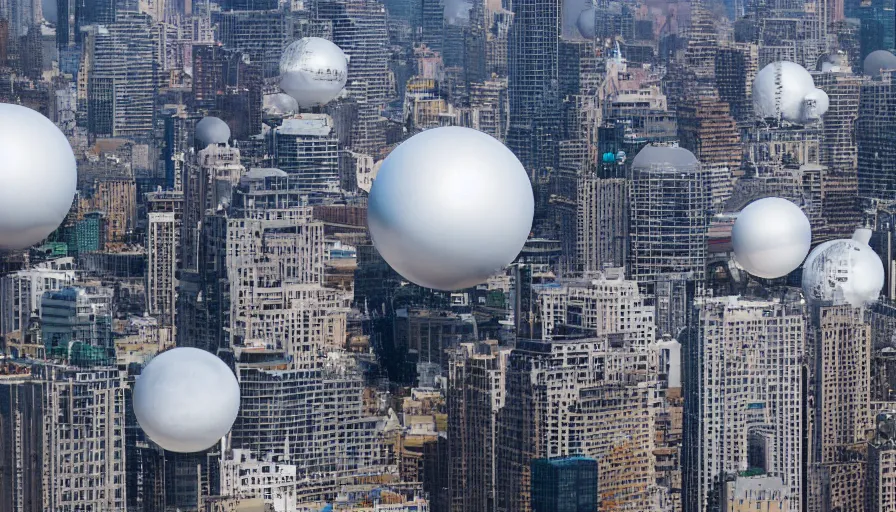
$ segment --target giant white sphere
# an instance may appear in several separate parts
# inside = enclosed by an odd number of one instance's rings
[[[748,272],[755,276],[768,279],[782,277],[799,267],[809,251],[811,243],[811,228],[808,218],[797,205],[785,199],[773,197],[756,200],[743,209],[738,216],[732,230],[732,241],[736,262]]]
[[[577,28],[582,36],[587,39],[594,39],[596,35],[596,30],[595,26],[596,18],[596,10],[592,7],[581,12],[577,20]]]
[[[877,300],[884,285],[885,278],[883,265],[879,257],[867,244],[855,239],[843,239],[825,242],[814,249],[803,265],[802,287],[807,299],[815,301],[832,301],[837,304],[847,303],[857,308]]]
[[[386,261],[403,277],[421,286],[446,291],[468,288],[482,283],[516,258],[528,238],[534,215],[534,197],[528,175],[519,160],[501,142],[482,132],[463,127],[441,127],[419,133],[398,146],[386,158],[372,185],[368,203],[368,225],[374,245]]]
[[[238,414],[240,403],[240,389],[234,374],[223,361],[211,353],[196,348],[176,348],[160,354],[150,361],[136,381],[133,400],[135,413],[138,423],[149,438],[163,448],[172,452],[190,453],[204,450],[214,445],[229,432]]]
[[[23,249],[40,242],[57,229],[71,208],[77,188],[77,168],[75,156],[65,135],[48,119],[34,110],[18,105],[0,103],[0,200],[0,249]]]
[[[282,55],[280,63],[280,86],[283,91],[294,98],[300,107],[305,108],[323,105],[337,97],[346,84],[348,60],[342,50],[335,44],[325,39],[314,37],[307,37],[291,43]]]
[[[786,120],[792,122],[802,122],[804,97],[815,89],[813,78],[807,70],[798,64],[786,61],[772,63],[764,67],[757,75],[753,84],[752,92],[755,114],[762,118],[776,117],[776,99],[778,94],[776,82],[777,65],[780,65],[781,77],[780,104],[782,117]]]
[[[231,131],[227,123],[219,118],[209,116],[202,119],[196,124],[195,131],[195,137],[206,145],[227,143],[231,135]]]
[[[896,55],[886,50],[876,50],[865,57],[863,64],[864,74],[876,78],[880,77],[882,69],[890,71],[896,70]]]

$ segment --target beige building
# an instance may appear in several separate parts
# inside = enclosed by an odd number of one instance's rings
[[[722,508],[722,512],[798,512],[798,509],[791,508],[790,500],[785,496],[786,492],[780,477],[758,476],[739,476],[733,481],[725,483],[725,497]]]

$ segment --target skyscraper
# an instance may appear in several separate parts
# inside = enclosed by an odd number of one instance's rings
[[[638,153],[632,163],[632,178],[630,207],[631,245],[630,260],[631,276],[649,291],[654,281],[663,274],[692,272],[695,280],[701,280],[705,277],[707,218],[707,213],[710,207],[710,193],[704,168],[690,152],[682,148],[673,147],[647,146]],[[664,219],[661,224],[656,219]]]
[[[0,434],[6,448],[0,455],[0,462],[5,467],[21,467],[17,478],[0,478],[0,505],[5,510],[19,510],[31,512],[42,510],[124,510],[126,499],[124,476],[124,379],[115,367],[80,368],[42,363],[37,363],[29,367],[17,365],[6,367],[7,374],[0,384]],[[11,477],[14,472],[3,472]]]
[[[495,511],[498,473],[500,469],[497,464],[498,412],[504,405],[504,391],[506,367],[509,350],[500,348],[493,342],[463,343],[450,351],[448,397],[448,442],[451,497],[450,510],[456,512]]]
[[[164,326],[173,326],[175,322],[177,284],[176,273],[179,267],[181,247],[180,240],[183,218],[183,194],[176,192],[158,192],[149,194],[147,198],[148,222],[146,248],[147,246],[147,280],[146,284],[148,312],[157,317]]]
[[[865,512],[881,512],[896,508],[896,483],[890,475],[896,471],[896,418],[896,414],[890,410],[877,415],[875,436],[869,445],[864,508]]]
[[[861,88],[858,116],[855,127],[856,131],[858,184],[859,195],[864,198],[873,198],[885,200],[896,200],[896,154],[889,150],[892,146],[894,140],[892,134],[896,132],[896,118],[891,113],[896,103],[896,87],[891,76],[886,76],[881,80],[866,82]]]
[[[294,182],[300,191],[307,193],[336,193],[339,189],[339,151],[338,140],[332,118],[325,114],[303,114],[293,118],[285,119],[282,125],[273,130],[273,142],[276,164],[282,170],[295,176]]]
[[[120,137],[148,135],[152,131],[155,112],[156,74],[156,61],[151,18],[147,14],[123,13],[115,18],[115,22],[100,26],[94,26],[88,33],[87,53],[89,129],[96,135]]]
[[[512,3],[513,21],[509,34],[508,52],[509,62],[509,82],[510,124],[506,143],[533,177],[547,167],[557,167],[557,135],[559,131],[559,119],[556,114],[559,106],[559,66],[562,2],[558,0],[520,0]]]
[[[629,181],[623,178],[600,178],[586,173],[581,179],[578,187],[577,210],[577,263],[583,271],[590,272],[601,270],[605,267],[622,267],[627,263],[629,255]]]
[[[803,420],[803,386],[802,366],[806,336],[806,323],[800,306],[794,304],[731,298],[698,299],[684,353],[685,396],[683,478],[683,510],[698,512],[718,510],[721,505],[725,481],[741,472],[752,469],[759,473],[780,478],[783,483],[783,497],[799,510],[803,494],[803,438],[806,426]]]

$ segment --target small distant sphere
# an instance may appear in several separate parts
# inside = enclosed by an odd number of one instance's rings
[[[878,50],[868,54],[864,60],[863,65],[864,74],[872,77],[873,78],[880,78],[882,70],[896,70],[896,55],[886,50]]]
[[[777,94],[776,79],[776,64],[781,64],[781,82],[780,101],[781,115],[785,120],[796,123],[802,122],[804,97],[815,89],[814,82],[810,73],[800,65],[792,62],[784,61],[778,63],[772,63],[764,67],[757,75],[754,81],[752,91],[755,114],[762,118],[776,117],[776,98]]]
[[[211,353],[196,348],[175,348],[159,355],[150,361],[136,381],[134,392],[134,409],[138,423],[149,438],[166,450],[182,453],[192,453],[210,448],[229,432],[238,415],[240,403],[240,390],[235,375],[223,361]]]
[[[877,300],[884,285],[885,276],[883,264],[877,254],[866,244],[853,239],[843,239],[826,242],[815,248],[806,260],[803,267],[802,286],[805,296],[812,301],[831,301],[836,304],[849,304],[854,307],[861,307]]]
[[[424,287],[447,291],[462,289],[481,284],[516,258],[526,242],[531,229],[534,212],[534,196],[528,175],[519,160],[501,142],[482,132],[463,127],[443,127],[428,130],[413,136],[393,150],[384,161],[372,185],[368,203],[368,225],[374,245],[387,263],[405,279]]]
[[[807,94],[804,99],[804,111],[802,117],[804,121],[816,120],[826,113],[829,108],[829,97],[825,91],[821,89],[814,89]],[[814,108],[810,108],[808,100],[812,100],[814,103]]]
[[[339,47],[326,39],[314,37],[307,37],[291,43],[282,55],[280,63],[280,86],[283,91],[295,99],[300,107],[305,108],[324,105],[338,96],[345,86],[347,79],[348,59]]]
[[[811,228],[808,218],[798,206],[784,198],[768,197],[751,203],[739,213],[732,230],[732,243],[737,263],[752,275],[762,278],[771,279],[785,276],[800,266],[809,251],[811,244]]]
[[[231,131],[227,123],[219,118],[210,116],[205,117],[196,124],[195,131],[195,138],[207,145],[227,143],[231,136]]]
[[[47,118],[32,109],[17,105],[0,103],[0,198],[0,249],[14,250],[27,248],[42,241],[60,226],[72,206],[77,187],[77,166],[75,156],[65,135]]]
[[[298,104],[294,98],[284,93],[276,93],[278,94],[265,95],[263,99],[263,110],[275,115],[284,115],[297,112],[298,110]]]
[[[589,8],[581,12],[577,20],[577,26],[578,30],[583,37],[587,39],[594,39],[596,36],[596,30],[595,26],[596,22],[596,12],[594,8]]]

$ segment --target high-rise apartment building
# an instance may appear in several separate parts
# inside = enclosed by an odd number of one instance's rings
[[[349,58],[347,90],[348,95],[356,101],[358,112],[356,121],[351,125],[351,145],[353,150],[365,154],[376,155],[386,146],[385,125],[381,113],[390,97],[388,80],[389,56],[386,45],[388,40],[385,8],[378,0],[319,0],[316,5],[318,17],[333,23],[333,42],[341,48]]]
[[[279,10],[259,11],[252,11],[218,11],[211,13],[212,23],[216,28],[215,33],[215,40],[223,42],[225,48],[240,51],[246,54],[252,62],[260,63],[264,78],[279,76],[279,64],[282,53],[288,43],[287,19],[284,12]]]
[[[803,439],[806,427],[803,418],[803,361],[806,339],[806,322],[799,304],[729,298],[698,299],[689,332],[691,337],[685,343],[684,365],[685,389],[683,476],[683,510],[699,512],[718,510],[724,495],[720,492],[729,478],[752,468],[783,481],[783,498],[799,511],[803,496],[804,448]]]
[[[631,277],[650,290],[652,282],[664,274],[693,273],[693,279],[701,280],[705,277],[707,217],[710,206],[710,193],[704,168],[691,152],[677,147],[647,146],[637,154],[632,163],[632,180],[630,198],[630,229],[631,245],[629,257]]]
[[[28,270],[22,270],[0,277],[0,336],[5,336],[15,331],[23,331],[27,329],[32,317],[40,315],[42,297],[47,292],[58,291],[71,285],[75,279],[74,262],[72,258],[62,258],[38,264]]]
[[[861,87],[858,115],[855,125],[857,150],[858,188],[860,197],[887,200],[896,199],[896,155],[888,149],[893,145],[893,133],[896,133],[896,118],[892,115],[890,106],[896,102],[896,87],[891,76],[886,76],[882,79],[864,83]]]
[[[296,182],[298,189],[306,193],[336,193],[339,189],[340,180],[339,173],[339,145],[332,117],[325,114],[302,114],[293,118],[285,119],[282,125],[273,130],[273,143],[276,163],[279,168],[287,173],[296,175]]]
[[[577,263],[585,273],[598,271],[608,267],[622,267],[628,262],[629,250],[629,181],[623,178],[600,178],[592,175],[584,174],[579,183],[577,201]]]
[[[752,121],[753,117],[752,94],[752,84],[758,69],[758,47],[750,44],[739,44],[732,47],[727,46],[719,48],[715,56],[715,79],[720,99],[729,105],[731,115],[740,126]]]
[[[6,373],[0,384],[0,434],[5,449],[0,454],[1,465],[18,471],[4,471],[0,482],[0,505],[5,510],[32,512],[51,510],[91,510],[116,511],[125,510],[126,492],[124,477],[124,379],[115,367],[78,368],[37,363],[29,367],[14,365],[5,368]]]
[[[865,512],[882,512],[888,510],[896,509],[896,481],[892,475],[896,472],[896,413],[889,411],[878,414],[875,434],[868,447],[868,458],[864,507]]]
[[[88,75],[87,99],[88,113],[88,128],[94,135],[110,137],[145,136],[152,133],[155,111],[156,79],[156,57],[152,19],[148,15],[130,12],[117,15],[114,23],[92,27],[87,33],[86,68]]]
[[[657,402],[655,384],[650,377],[656,370],[656,352],[610,349],[607,336],[589,339],[543,340],[520,340],[508,358],[505,403],[499,414],[497,511],[531,512],[533,484],[531,463],[533,459],[580,455],[598,460],[602,500],[622,509],[654,510],[659,501],[656,480],[655,442]]]
[[[183,194],[184,198],[182,231],[180,240],[182,260],[181,265],[184,269],[198,270],[200,231],[202,223],[206,216],[215,214],[218,209],[230,204],[232,200],[232,191],[238,186],[240,179],[246,171],[240,161],[240,151],[225,144],[212,144],[199,151],[186,167],[183,183]]]
[[[147,205],[148,219],[146,247],[147,251],[147,273],[146,282],[147,304],[149,314],[157,317],[164,326],[173,326],[175,322],[177,287],[176,275],[179,265],[181,250],[180,238],[182,229],[184,201],[182,192],[155,192],[147,195]]]
[[[136,189],[136,184],[133,179],[125,178],[111,178],[97,180],[94,185],[94,193],[90,203],[92,209],[104,212],[106,220],[104,238],[107,250],[114,247],[120,246],[127,241],[131,232],[136,227],[136,210],[137,206]]]
[[[559,131],[559,54],[560,38],[562,27],[562,2],[558,0],[523,0],[512,2],[513,20],[509,33],[508,49],[509,71],[508,91],[510,108],[510,121],[507,144],[531,175],[546,167],[555,167],[557,160],[557,135]]]
[[[450,508],[445,509],[453,512],[494,511],[497,501],[497,480],[500,469],[497,464],[498,413],[504,405],[505,394],[504,390],[506,365],[510,350],[498,347],[495,341],[474,343],[463,343],[449,351],[447,403],[448,407],[448,443],[451,496]]]
[[[811,311],[811,343],[808,362],[811,451],[808,461],[810,491],[819,505],[828,509],[861,507],[864,497],[864,475],[867,467],[864,457],[855,453],[859,446],[865,443],[873,421],[871,406],[871,330],[863,309],[845,305],[813,304]]]
[[[58,291],[46,292],[42,298],[40,318],[41,337],[45,346],[46,357],[58,360],[65,360],[73,364],[88,366],[105,365],[113,364],[115,353],[112,334],[113,290],[108,288],[90,289],[71,287]]]
[[[627,346],[644,349],[655,341],[654,307],[644,305],[637,282],[625,279],[622,268],[612,268],[600,273],[587,274],[585,279],[558,282],[559,286],[547,287],[539,291],[542,339],[550,339],[568,334],[582,334],[590,336],[615,335]]]
[[[681,146],[692,152],[701,164],[721,168],[727,168],[729,175],[738,172],[741,164],[743,149],[739,131],[730,111],[730,106],[719,98],[714,89],[697,91],[689,100],[678,107],[678,131]]]

